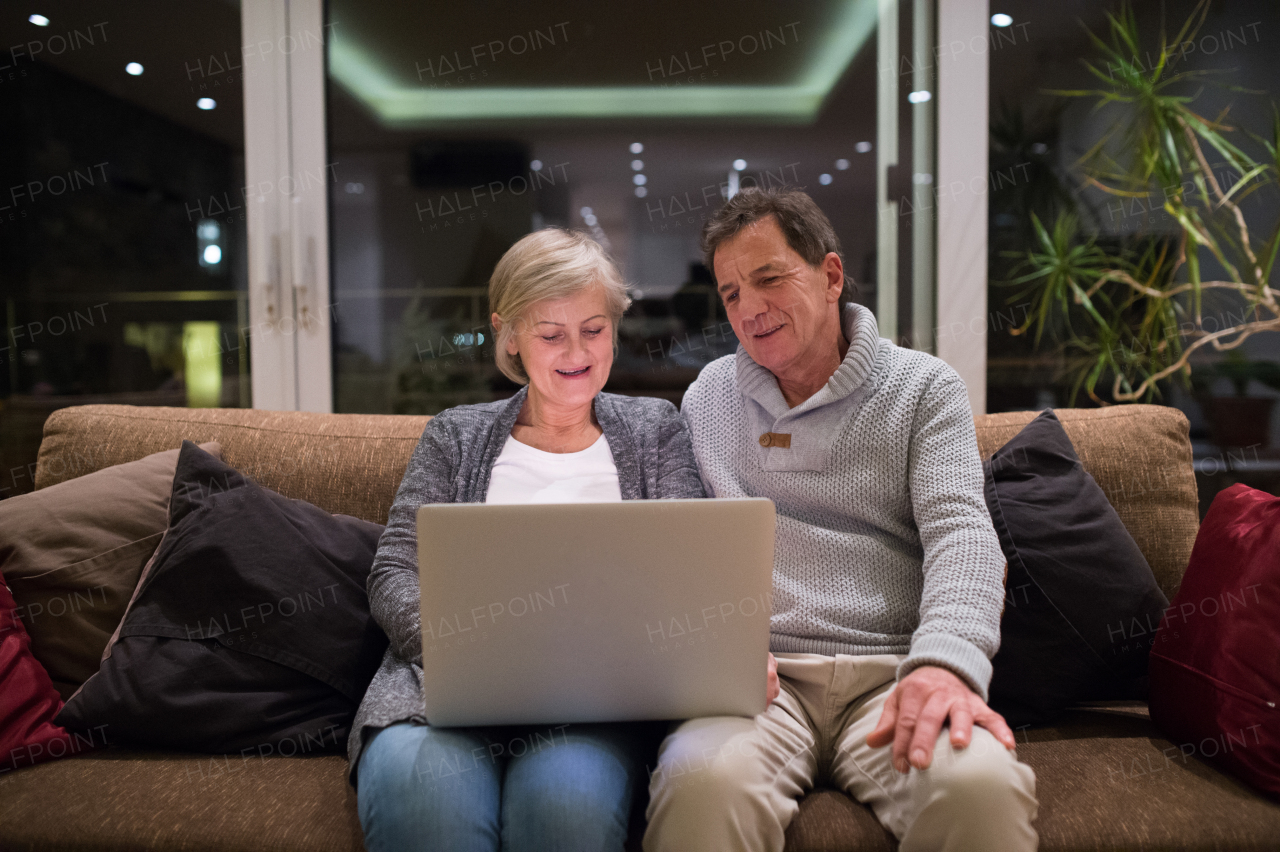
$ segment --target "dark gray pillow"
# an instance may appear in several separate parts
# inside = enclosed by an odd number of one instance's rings
[[[989,704],[1015,726],[1046,723],[1071,704],[1086,699],[1136,695],[1146,674],[1149,649],[1168,601],[1158,587],[1148,563],[1093,477],[1084,470],[1066,433],[1052,411],[1043,412],[985,463],[986,500],[1009,567],[999,650],[994,659]]]
[[[169,507],[169,527],[102,667],[67,702],[56,723],[74,730],[101,728],[106,738],[166,748],[217,753],[292,754],[343,749],[352,717],[388,643],[369,612],[365,585],[383,527],[355,518],[330,514],[304,501],[289,499],[262,487],[186,440],[178,458]]]

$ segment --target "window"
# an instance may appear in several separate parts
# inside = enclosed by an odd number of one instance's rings
[[[43,421],[57,407],[95,402],[212,407],[250,407],[250,354],[241,329],[247,324],[247,287],[242,42],[239,10],[231,3],[98,5],[72,2],[6,7],[0,15],[0,122],[0,303],[4,329],[0,359],[0,497],[30,490]]]

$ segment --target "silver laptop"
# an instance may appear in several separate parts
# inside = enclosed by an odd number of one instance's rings
[[[754,715],[764,710],[775,529],[774,503],[766,499],[742,498],[505,505],[435,504],[421,506],[417,514],[426,716],[433,726],[463,726],[675,719],[720,715]]]

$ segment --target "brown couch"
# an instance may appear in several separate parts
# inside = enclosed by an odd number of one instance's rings
[[[345,782],[346,759],[339,756],[250,759],[112,749],[0,775],[0,850],[150,849],[217,850],[359,850],[362,845],[353,792]],[[1053,726],[1019,731],[1019,757],[1036,770],[1040,809],[1037,823],[1042,850],[1280,850],[1280,808],[1161,737],[1140,703],[1080,707]],[[384,522],[407,461],[426,421],[425,417],[163,408],[100,405],[59,410],[46,423],[35,480],[38,488],[177,445],[182,438],[222,443],[224,458],[265,486],[336,512]],[[1152,405],[1058,412],[1086,467],[1102,487],[1146,556],[1167,595],[1174,595],[1197,530],[1196,492],[1185,418],[1177,411]],[[787,835],[787,850],[889,850],[897,846],[868,810],[835,791],[819,789],[806,797]],[[1033,417],[1032,412],[979,416],[978,435],[983,455],[990,455]]]

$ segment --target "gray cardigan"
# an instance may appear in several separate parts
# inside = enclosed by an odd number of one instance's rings
[[[411,458],[389,514],[388,524],[380,539],[367,586],[371,612],[391,642],[357,712],[348,742],[349,779],[353,784],[367,728],[380,728],[408,720],[425,724],[421,662],[420,601],[417,562],[416,513],[419,506],[429,503],[485,502],[493,466],[509,436],[528,392],[526,387],[510,399],[484,404],[460,406],[442,412],[429,422]],[[598,393],[593,410],[608,442],[617,469],[622,499],[701,498],[705,496],[686,424],[673,404],[662,399]]]

